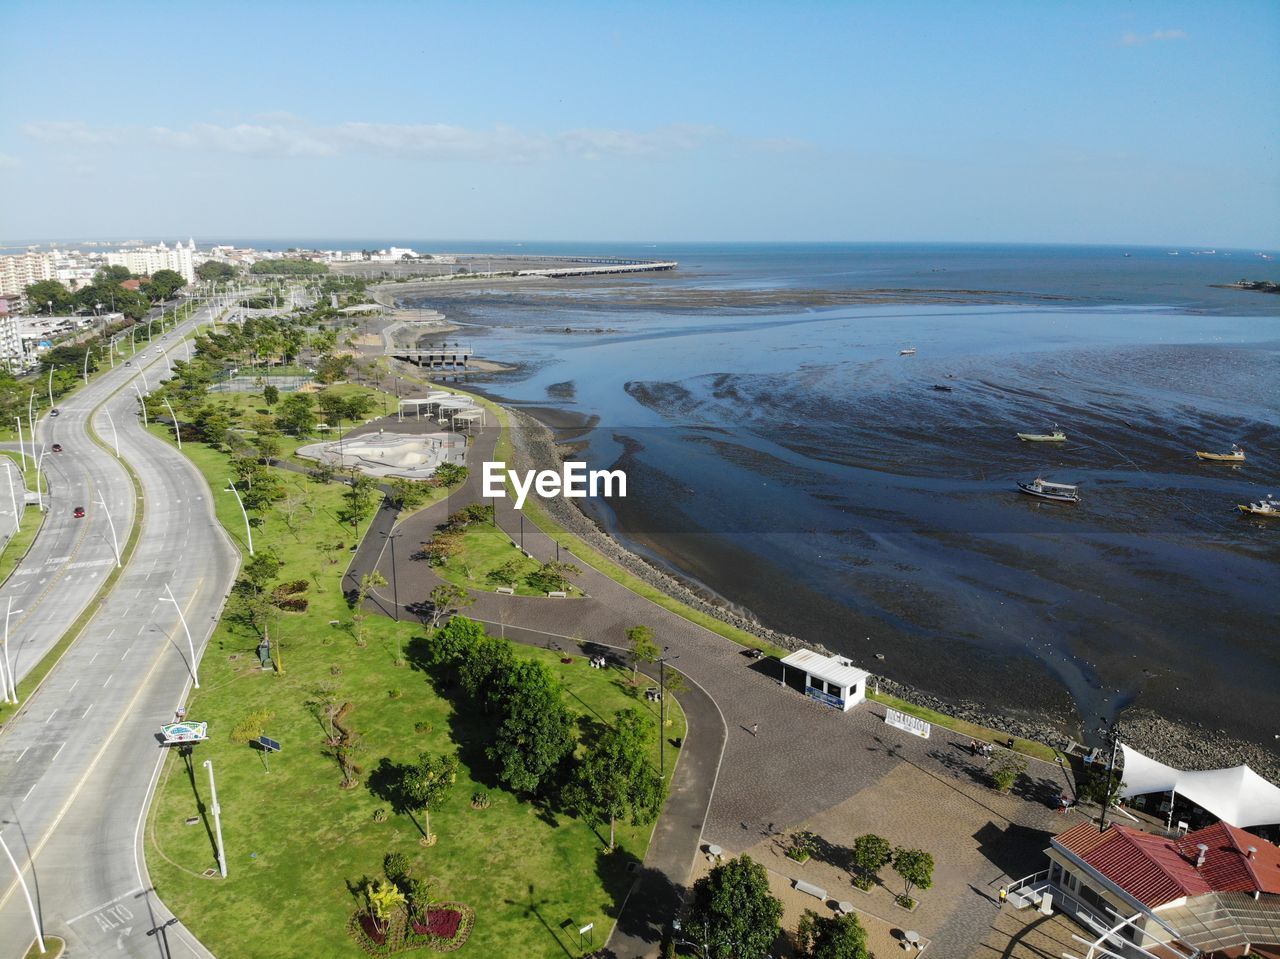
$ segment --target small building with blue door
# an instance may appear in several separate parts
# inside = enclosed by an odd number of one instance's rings
[[[786,686],[788,668],[804,675],[803,689],[808,696],[842,711],[847,711],[866,699],[866,689],[870,673],[853,665],[848,659],[824,655],[811,650],[798,650],[782,659],[783,682]]]

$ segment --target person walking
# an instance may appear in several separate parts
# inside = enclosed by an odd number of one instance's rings
[[[1002,907],[1007,902],[1008,896],[1007,888],[1002,886],[999,891],[999,905]]]
[[[751,731],[753,736],[758,736],[759,725],[758,723],[753,723]]]

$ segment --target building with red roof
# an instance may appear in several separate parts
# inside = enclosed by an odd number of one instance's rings
[[[1048,892],[1054,905],[1074,916],[1110,950],[1160,956],[1211,956],[1236,957],[1248,954],[1280,959],[1280,848],[1247,831],[1222,822],[1186,834],[1172,837],[1114,824],[1102,832],[1094,822],[1083,822],[1051,839],[1047,878],[1031,891],[1041,898]]]

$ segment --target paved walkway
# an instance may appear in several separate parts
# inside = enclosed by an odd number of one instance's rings
[[[691,684],[713,692],[726,736],[718,774],[708,767],[698,769],[699,777],[712,776],[714,796],[700,837],[686,824],[681,831],[689,854],[680,856],[658,845],[650,852],[648,867],[656,868],[659,848],[671,883],[686,884],[700,838],[734,852],[748,849],[762,838],[789,831],[884,778],[905,761],[934,777],[972,782],[981,772],[962,758],[960,747],[969,742],[940,729],[927,741],[884,726],[882,707],[870,703],[846,714],[832,710],[779,683],[769,664],[753,661],[742,648],[630,591],[561,547],[559,558],[576,563],[584,571],[573,579],[587,594],[586,598],[557,600],[474,591],[476,602],[464,612],[506,635],[562,637],[561,642],[589,641],[623,649],[628,627],[648,624]],[[464,488],[397,525],[390,510],[379,516],[354,560],[349,588],[363,571],[376,566],[394,586],[381,590],[373,602],[390,615],[397,595],[401,611],[420,606],[440,579],[426,562],[408,559],[451,511],[480,499],[480,463],[492,458],[497,429],[481,430],[467,456],[473,472]],[[1050,802],[1063,788],[1062,770],[1035,761],[1025,788],[1037,801],[1013,803],[1009,813],[992,811],[996,830],[1017,824],[1044,830]],[[940,917],[931,953],[964,956],[983,936],[964,917]],[[619,958],[655,954],[661,907],[645,908],[647,922],[624,925],[649,928],[620,949],[621,940],[610,943]],[[542,562],[557,558],[557,544],[530,521],[524,521],[524,547]],[[516,541],[520,536],[520,518],[508,497],[497,501],[497,523]],[[384,535],[395,527],[398,541],[394,573]],[[1018,860],[1007,867],[1015,876],[1034,871],[1040,863]],[[705,721],[690,714],[691,731]],[[623,912],[636,909],[634,894]]]

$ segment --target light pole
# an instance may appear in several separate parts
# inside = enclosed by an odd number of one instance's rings
[[[229,479],[229,487],[226,491],[234,494],[240,507],[246,528],[246,534],[250,556],[254,556],[254,551],[250,524],[248,516],[239,493],[234,484],[234,481]]]
[[[20,515],[17,508],[16,499],[12,477],[11,462],[9,458],[5,456],[4,460],[6,469],[6,473],[11,499],[11,503],[14,515],[15,529],[15,536],[20,524]]]
[[[208,770],[211,795],[211,806],[214,818],[219,868],[222,878],[226,878],[227,870],[220,821],[220,808],[217,798],[212,761],[206,759],[202,765]]]
[[[87,385],[88,381],[88,364],[91,353],[91,348],[86,344],[85,356],[82,375],[84,383]]]
[[[33,388],[30,393],[29,397],[28,412],[28,419],[31,457],[34,462],[36,454],[34,445],[36,434],[34,415],[34,405],[35,389]]]
[[[660,668],[659,702],[660,706],[660,777],[665,777],[665,707],[666,697],[665,674],[665,666],[668,661],[672,661],[679,658],[679,656],[667,656],[670,646],[663,646],[663,654],[658,660]]]
[[[0,836],[0,847],[4,852],[13,869],[22,888],[31,917],[40,954],[46,954],[46,949],[41,926],[28,886],[24,877],[2,836]]]
[[[41,451],[39,458],[36,462],[35,484],[38,496],[38,506],[41,512],[44,512],[41,475],[43,459],[46,454],[47,450],[43,445]]]
[[[10,617],[13,612],[12,605],[12,597],[9,597],[6,610],[5,623],[3,655],[4,670],[8,678],[9,694],[9,701],[16,705],[19,701],[15,676],[9,658],[8,649],[9,623]],[[20,615],[23,610],[16,610]]]
[[[171,362],[168,356],[167,350],[163,344],[158,344],[158,347],[161,351],[166,361],[169,374],[172,375],[173,371]]]
[[[399,613],[400,609],[398,599],[398,590],[394,543],[398,536],[396,533],[382,533],[381,535],[389,542],[391,554],[391,564],[393,597],[393,601],[395,609],[394,618],[396,622],[400,621]]]
[[[20,415],[15,417],[17,425],[20,447],[20,454],[22,467],[24,472],[26,468],[26,456],[22,433],[22,419]]]
[[[104,404],[103,411],[107,418],[113,433],[113,438],[116,454],[119,459],[121,457],[118,440],[118,434],[112,417],[109,411]]]
[[[138,397],[144,423],[144,429],[148,426],[146,407],[143,395],[135,379],[132,384]]]
[[[165,588],[167,596],[159,597],[159,600],[172,602],[176,608],[188,642],[191,661],[191,672],[195,690],[200,688],[198,677],[196,658],[192,638],[181,607],[175,599],[168,583],[166,583]]]
[[[48,381],[48,395],[51,409],[53,407],[54,403],[52,388],[52,384],[53,374],[57,366],[51,365],[50,367]]]
[[[169,411],[174,424],[174,431],[179,451],[182,449],[182,442],[180,432],[180,425],[168,397],[164,395],[163,400]]]
[[[113,548],[116,556],[117,568],[122,568],[121,556],[113,520],[107,507],[101,491],[97,489],[98,501],[103,510],[104,514],[107,518],[112,536]]]

